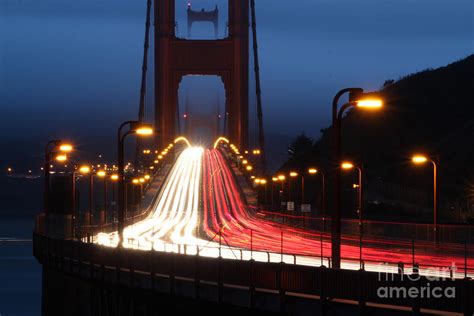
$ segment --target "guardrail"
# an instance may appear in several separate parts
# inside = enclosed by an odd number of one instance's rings
[[[248,307],[266,308],[262,300],[255,300],[260,295],[270,295],[279,298],[279,311],[286,311],[286,304],[294,298],[318,302],[323,310],[332,302],[350,302],[361,307],[378,305],[387,308],[402,308],[416,312],[425,309],[454,312],[472,315],[472,297],[474,297],[474,284],[469,278],[461,279],[429,279],[419,275],[416,271],[409,275],[398,273],[378,273],[361,270],[344,270],[271,262],[261,262],[254,260],[232,260],[219,257],[215,258],[166,252],[103,247],[96,244],[90,244],[72,240],[64,240],[33,234],[34,254],[42,264],[51,268],[88,281],[99,280],[110,285],[124,285],[131,288],[152,290],[177,295],[190,295],[182,292],[184,287],[177,286],[181,283],[190,284],[193,297],[199,299],[204,288],[210,286],[216,289],[215,302],[224,303],[224,294],[230,291],[240,291],[246,294]],[[456,293],[453,297],[426,297],[414,299],[413,297],[385,297],[380,295],[380,288],[394,287],[405,289],[415,288],[419,290],[427,286],[431,289],[435,288],[444,293],[450,288]],[[232,296],[226,295],[228,305],[232,303]]]
[[[365,237],[370,238],[394,239],[411,241],[413,239],[419,241],[434,241],[434,230],[432,224],[426,224],[403,222],[392,222],[368,220],[363,220],[364,231],[363,232]],[[315,231],[324,231],[329,232],[331,225],[331,217],[319,217],[296,215],[266,211],[258,211],[259,215],[265,218],[280,222],[284,222],[295,226]],[[444,243],[463,244],[474,244],[474,225],[438,224],[438,233],[439,241]],[[359,220],[355,219],[342,219],[341,224],[341,231],[343,235],[359,237]]]

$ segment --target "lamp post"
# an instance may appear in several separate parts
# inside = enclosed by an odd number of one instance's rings
[[[263,198],[264,202],[263,204],[265,208],[267,204],[267,180],[262,178],[256,178],[254,181],[254,183],[258,186],[263,186]],[[261,192],[261,190],[258,191]]]
[[[104,223],[102,224],[106,224],[107,222],[108,201],[107,188],[107,172],[104,170],[100,170],[96,172],[97,176],[103,180],[103,186],[104,184],[103,191],[103,196],[104,202],[103,200],[104,206]]]
[[[325,215],[326,193],[326,177],[325,172],[321,171],[320,169],[314,168],[309,168],[308,170],[308,174],[313,175],[317,174],[317,173],[321,174],[321,214],[324,220]]]
[[[261,179],[260,184],[263,185],[264,189],[264,204],[266,208],[267,205],[267,180],[265,179]]]
[[[354,187],[358,189],[358,211],[359,225],[360,229],[361,229],[363,222],[363,174],[362,167],[358,165],[354,165],[353,163],[349,162],[343,162],[340,167],[344,170],[351,170],[355,168],[358,170],[358,184],[354,186]]]
[[[381,108],[383,104],[381,100],[374,94],[368,94],[363,92],[363,89],[359,88],[347,88],[339,91],[334,97],[332,105],[332,120],[334,131],[334,141],[335,147],[334,160],[339,164],[341,160],[342,153],[341,148],[341,128],[343,113],[350,108],[354,107],[366,110],[376,110]],[[333,268],[340,268],[341,258],[341,168],[338,166],[336,170],[334,185],[335,202],[332,218],[331,239]],[[349,92],[349,102],[345,103],[339,110],[338,107],[340,97]]]
[[[298,175],[298,173],[293,171],[290,171],[288,175],[289,175],[288,182],[288,202],[293,202],[293,210],[290,212],[293,214],[295,213],[296,205],[296,198],[295,201],[292,201],[292,187],[291,185],[292,179],[297,177]],[[288,203],[287,205],[287,212],[288,210]]]
[[[280,202],[280,206],[279,208],[281,209],[282,202],[284,202],[284,184],[286,177],[285,175],[281,174],[277,176],[278,181],[281,183],[281,187],[279,192]]]
[[[89,175],[89,204],[88,225],[90,226],[92,222],[92,214],[93,194],[93,179],[92,170],[88,165],[84,165],[79,168],[79,172],[84,176]],[[88,234],[87,237],[88,242],[90,242],[90,234]]]
[[[438,171],[439,157],[434,158],[430,158],[426,156],[422,155],[416,155],[412,157],[412,162],[417,165],[424,164],[428,162],[431,162],[433,166],[433,213],[434,211],[433,218],[433,225],[434,239],[436,244],[440,243],[439,242],[439,236],[437,216],[438,210],[438,196],[437,189]]]
[[[49,209],[50,183],[50,174],[51,160],[51,156],[53,152],[58,151],[62,153],[60,160],[64,161],[63,158],[68,158],[65,154],[72,151],[73,149],[72,145],[66,143],[61,140],[50,140],[45,146],[45,152],[44,173],[44,177],[43,200],[43,210],[45,213],[49,213]],[[9,172],[11,172],[11,168],[9,168]]]
[[[260,184],[261,180],[260,178],[256,178],[252,181],[254,181],[254,184],[257,190],[257,205],[259,209],[261,207],[260,203],[262,199],[261,194]]]
[[[294,171],[290,171],[289,174],[288,186],[289,196],[289,200],[291,200],[292,193],[291,186],[291,182],[292,178],[296,178],[298,175],[298,173]]]
[[[134,203],[136,202],[136,190],[133,190],[133,201],[135,207],[136,205],[137,209],[139,209],[140,201],[143,196],[143,184],[145,183],[145,179],[143,178],[136,178],[132,179],[132,184],[139,187],[140,191],[139,192],[139,199],[138,203]],[[137,213],[135,209],[135,214]]]
[[[153,135],[153,129],[151,125],[142,123],[138,121],[128,121],[121,124],[118,130],[117,138],[118,156],[118,177],[119,175],[118,184],[118,224],[119,246],[120,248],[122,245],[125,220],[125,188],[124,163],[124,143],[125,139],[128,135],[135,134],[138,136],[149,136]],[[127,126],[129,126],[129,130],[122,134],[122,129]]]
[[[271,207],[272,211],[275,211],[274,202],[274,188],[275,184],[279,181],[278,178],[279,177],[272,177],[271,190]]]
[[[119,175],[115,173],[110,176],[110,180],[112,181],[111,187],[112,193],[112,202],[113,200],[112,209],[112,223],[114,223],[117,216],[116,211],[117,210],[116,205],[117,204],[116,199],[115,188],[115,184],[119,179]]]

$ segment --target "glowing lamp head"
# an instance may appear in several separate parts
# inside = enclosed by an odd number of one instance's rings
[[[249,163],[248,162],[247,160],[243,160],[242,163],[243,164],[245,165]]]
[[[345,170],[350,170],[354,168],[354,167],[353,163],[349,162],[344,162],[341,164],[341,168]]]
[[[97,176],[102,178],[106,177],[107,174],[106,173],[104,170],[100,170],[96,172]]]
[[[87,174],[91,172],[91,168],[88,166],[82,166],[79,168],[79,172],[82,174]]]
[[[272,181],[275,182],[277,182],[279,180],[278,177],[272,177]]]
[[[309,174],[315,174],[319,171],[315,168],[309,168],[308,171]]]
[[[359,108],[370,110],[377,110],[383,107],[383,103],[382,100],[378,99],[363,99],[356,101],[356,106]]]
[[[412,162],[415,164],[423,164],[427,162],[428,160],[428,158],[426,156],[422,155],[416,155],[412,157]]]
[[[144,179],[143,177],[139,179],[139,181],[140,183],[144,183],[146,181],[145,178]]]
[[[253,170],[253,167],[250,165],[249,164],[246,168],[247,171],[249,171]]]
[[[73,150],[73,146],[69,144],[62,144],[59,146],[59,150],[62,152],[71,152]]]
[[[264,185],[267,184],[267,180],[265,179],[261,179],[260,182],[260,184]]]
[[[142,136],[148,136],[153,135],[153,127],[149,124],[147,124],[136,122],[133,125],[132,123],[131,130],[134,131],[137,135]]]
[[[59,154],[61,155],[57,155],[55,159],[55,160],[59,162],[63,162],[67,160],[67,155],[63,154]]]
[[[7,168],[7,172],[11,173],[12,172],[12,168],[8,167],[10,168]]]
[[[144,179],[146,180],[150,180],[151,176],[147,174],[148,175],[144,175]]]
[[[132,179],[132,183],[135,184],[139,184],[140,183],[139,179],[135,178],[136,179]]]
[[[260,184],[261,183],[261,179],[257,178],[253,181],[257,184]]]
[[[298,173],[297,172],[293,172],[293,171],[289,173],[289,176],[292,177],[297,177],[298,175]]]
[[[119,175],[117,174],[113,174],[110,176],[111,180],[115,181],[119,180]]]
[[[283,175],[278,175],[277,177],[279,181],[283,181],[287,178]]]

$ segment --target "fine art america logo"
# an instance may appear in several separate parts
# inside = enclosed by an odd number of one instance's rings
[[[436,298],[456,298],[456,288],[448,284],[444,284],[441,287],[440,281],[452,281],[457,269],[454,263],[451,267],[445,268],[431,268],[424,270],[423,277],[419,273],[407,274],[403,274],[403,268],[399,268],[398,275],[390,272],[378,272],[378,281],[386,283],[382,286],[378,287],[377,292],[377,296],[380,298],[409,298],[413,299]],[[403,282],[407,280],[409,284],[412,283],[412,286],[392,286],[389,284]],[[434,281],[435,285],[429,283]],[[415,272],[418,270],[416,267]]]

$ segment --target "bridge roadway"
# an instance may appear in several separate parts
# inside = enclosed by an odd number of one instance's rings
[[[149,216],[136,224],[126,227],[124,246],[130,248],[171,252],[185,252],[194,256],[198,251],[200,256],[217,257],[221,256],[228,259],[253,260],[313,266],[330,265],[330,242],[327,237],[313,232],[257,217],[245,204],[245,200],[233,173],[221,151],[217,149],[205,150],[194,146],[182,151],[163,186]],[[403,261],[406,273],[412,273],[413,255],[409,248],[401,247],[402,242],[371,239],[365,240],[362,250],[348,238],[342,247],[343,269],[359,270],[362,260],[366,270],[377,272],[397,272],[399,263]],[[465,260],[463,247],[454,252],[452,245],[450,249],[434,250],[428,247],[423,251],[417,250],[415,258],[421,275],[453,276],[460,279],[465,276],[464,265],[468,265],[467,276],[474,277],[474,262]],[[97,234],[95,241],[102,245],[116,247],[118,242],[117,232]]]
[[[217,302],[275,311],[295,312],[300,307],[309,305],[321,309],[321,315],[328,305],[346,304],[358,306],[361,311],[367,306],[396,310],[420,311],[436,310],[468,314],[471,310],[471,299],[474,295],[473,282],[465,278],[463,271],[433,270],[433,266],[448,267],[454,262],[458,267],[463,266],[464,258],[456,252],[448,256],[427,251],[417,254],[416,261],[420,266],[419,275],[411,267],[412,255],[378,240],[365,241],[362,257],[364,270],[360,270],[360,249],[346,240],[342,248],[344,260],[341,270],[330,269],[330,242],[315,233],[257,217],[245,204],[245,200],[224,154],[218,149],[205,150],[195,146],[184,150],[178,157],[161,188],[149,214],[145,219],[126,227],[123,248],[118,247],[118,232],[98,233],[90,243],[52,238],[36,233],[34,237],[35,255],[44,267],[47,292],[54,292],[63,285],[72,283],[63,279],[72,276],[94,284],[98,281],[135,290],[151,289],[176,296],[200,298],[217,297]],[[421,301],[408,298],[379,298],[376,289],[386,285],[421,286],[428,282],[441,288],[453,286],[458,294],[455,299],[439,299],[427,298]],[[446,277],[451,273],[453,277],[446,282],[425,278],[434,274]],[[139,301],[135,291],[128,291],[121,299],[134,298]],[[406,268],[401,274],[397,267],[397,262],[406,262]],[[415,282],[407,276],[420,276]],[[304,304],[295,304],[295,300],[304,300]],[[468,277],[473,268],[468,265]],[[58,276],[58,270],[66,274]],[[107,304],[114,304],[106,298]]]

